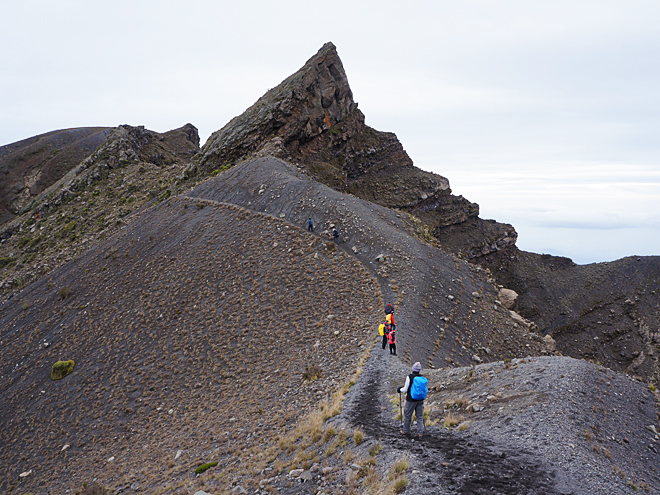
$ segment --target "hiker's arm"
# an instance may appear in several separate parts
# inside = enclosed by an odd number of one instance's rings
[[[406,393],[410,384],[410,378],[408,377],[406,377],[406,381],[404,386],[399,388],[398,391],[400,393]]]

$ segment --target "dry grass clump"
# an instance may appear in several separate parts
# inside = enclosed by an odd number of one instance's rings
[[[382,444],[378,443],[374,443],[369,449],[369,452],[370,456],[375,456],[379,454],[382,450],[383,448]]]
[[[323,442],[326,443],[332,439],[335,436],[336,432],[335,428],[331,426],[328,426],[325,430],[324,434],[323,435]]]
[[[458,431],[464,431],[468,429],[470,424],[470,422],[468,421],[464,421],[457,426]]]
[[[465,416],[455,414],[451,411],[446,414],[442,425],[446,428],[452,428],[460,424],[465,420]]]
[[[358,446],[362,444],[364,440],[364,434],[362,430],[357,428],[354,432],[353,439],[356,446]]]

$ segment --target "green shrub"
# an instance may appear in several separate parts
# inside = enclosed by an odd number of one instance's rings
[[[197,474],[200,474],[212,467],[214,467],[219,463],[217,462],[211,462],[200,465],[198,468],[196,468],[194,472]]]
[[[75,364],[73,360],[66,361],[58,361],[52,366],[51,377],[54,380],[58,380],[65,377],[72,372]]]
[[[169,198],[172,194],[171,190],[168,189],[159,195],[158,200],[160,202],[161,202]]]
[[[210,177],[214,177],[218,175],[220,171],[217,169],[216,169],[212,171],[211,170]]]
[[[74,220],[67,223],[63,226],[62,231],[64,233],[69,233],[75,229],[76,225],[76,221]]]

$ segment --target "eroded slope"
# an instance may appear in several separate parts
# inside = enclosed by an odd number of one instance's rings
[[[0,486],[3,492],[20,484],[21,492],[76,490],[94,478],[112,488],[127,487],[135,483],[151,494],[194,481],[194,468],[209,460],[238,464],[268,444],[349,376],[365,343],[371,339],[382,300],[376,282],[359,263],[340,251],[327,252],[324,241],[274,218],[230,206],[182,196],[150,209],[113,237],[24,290],[19,296],[0,306],[1,377],[0,404]],[[52,364],[61,359],[74,359],[74,372],[58,382],[49,377]],[[320,380],[304,383],[302,373],[314,363],[323,370]],[[20,482],[19,474],[31,470],[31,474]]]

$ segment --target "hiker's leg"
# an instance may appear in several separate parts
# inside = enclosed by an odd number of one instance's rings
[[[410,434],[411,430],[411,424],[412,416],[415,406],[415,402],[406,401],[404,408],[404,424],[403,429],[405,433]]]
[[[392,343],[393,353],[396,357],[396,343],[394,343],[393,345]]]
[[[415,404],[415,412],[417,419],[417,434],[424,434],[424,422],[423,417],[424,401],[417,401]]]
[[[382,342],[382,349],[385,350],[386,348],[387,342],[387,338],[384,334]]]

